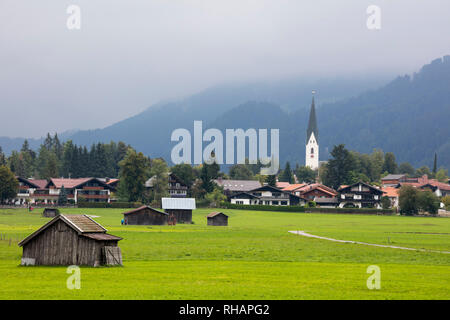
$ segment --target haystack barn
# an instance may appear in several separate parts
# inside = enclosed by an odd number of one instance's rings
[[[192,223],[192,210],[196,209],[195,198],[162,198],[162,207],[164,211],[170,215],[173,215],[178,223]]]
[[[212,226],[228,226],[228,216],[221,212],[213,212],[207,215],[207,225]]]
[[[169,214],[155,209],[148,206],[142,206],[136,209],[123,213],[125,222],[125,224],[132,225],[164,225],[168,224],[168,220]]]
[[[117,242],[123,238],[108,234],[106,229],[86,215],[66,215],[60,214],[36,231],[20,242],[19,246],[23,247],[22,265],[85,265],[89,266],[110,265],[121,265],[122,261],[121,252]]]
[[[42,215],[45,217],[51,217],[51,218],[55,217],[60,214],[59,209],[55,208],[45,208]]]

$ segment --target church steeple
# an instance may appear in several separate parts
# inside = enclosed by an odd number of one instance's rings
[[[309,167],[314,170],[318,169],[319,165],[319,154],[318,135],[318,131],[316,115],[314,97],[315,91],[313,91],[312,103],[311,106],[308,125],[306,139],[305,165]]]
[[[318,134],[317,121],[316,117],[315,104],[314,97],[315,91],[311,92],[313,93],[312,102],[310,112],[308,125],[306,138],[307,144],[311,136],[311,133],[313,133],[317,141],[318,139]]]

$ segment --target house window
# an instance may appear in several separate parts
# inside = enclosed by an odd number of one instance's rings
[[[314,154],[314,148],[311,148],[311,154]]]

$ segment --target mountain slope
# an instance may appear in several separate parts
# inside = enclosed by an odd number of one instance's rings
[[[178,102],[162,103],[152,106],[140,114],[103,129],[80,131],[70,136],[75,143],[89,145],[95,142],[123,141],[152,157],[163,157],[170,161],[170,152],[175,143],[170,141],[171,132],[179,127],[193,131],[193,120],[204,120],[204,128],[211,127],[222,129],[231,128],[280,128],[280,153],[282,166],[288,159],[292,163],[304,164],[304,145],[311,98],[311,89],[317,89],[316,106],[321,160],[326,160],[332,147],[343,142],[350,149],[362,152],[370,152],[375,148],[380,148],[386,152],[394,152],[398,162],[409,161],[415,166],[433,165],[434,152],[438,153],[438,166],[450,167],[450,127],[448,123],[450,118],[450,55],[424,66],[417,74],[397,78],[381,88],[360,94],[355,94],[376,87],[376,82],[359,79],[347,80],[338,79],[326,81],[290,80],[261,84],[226,86],[209,89]],[[5,140],[0,138],[0,144],[6,152],[15,145],[14,149],[19,149],[23,140]],[[32,141],[31,146],[38,144],[38,140]]]
[[[122,140],[137,149],[152,157],[163,157],[169,160],[172,145],[170,138],[173,129],[184,128],[193,131],[193,120],[202,120],[205,127],[212,123],[224,113],[250,100],[269,101],[281,106],[284,110],[307,108],[311,93],[311,88],[323,88],[324,92],[321,97],[321,101],[335,101],[367,89],[379,84],[383,81],[382,78],[369,79],[359,78],[357,79],[336,79],[323,81],[295,79],[269,83],[245,84],[231,86],[223,86],[209,89],[178,102],[162,103],[156,105],[133,117],[129,118],[103,129],[80,131],[71,137],[75,143],[88,145],[98,141],[106,142]]]

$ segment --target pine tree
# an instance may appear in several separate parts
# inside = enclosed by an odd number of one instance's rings
[[[4,155],[1,145],[0,148],[0,166],[6,166],[6,160],[5,153]]]
[[[286,163],[285,168],[281,174],[279,176],[279,181],[283,182],[294,183],[294,179],[290,165],[289,161],[287,162]]]
[[[201,170],[200,176],[201,182],[201,187],[208,193],[212,192],[214,189],[214,183],[212,180],[212,178],[210,170],[208,169],[208,165],[204,164],[203,163]]]
[[[432,174],[433,172],[433,176],[434,178],[437,172],[437,153],[435,153],[434,158],[434,162],[433,169]]]
[[[50,135],[50,133],[47,133],[46,139],[44,141],[43,145],[47,151],[50,151],[52,149],[53,145],[53,140]]]
[[[274,175],[268,175],[266,179],[266,182],[269,186],[276,187],[276,176]]]
[[[341,185],[350,183],[352,178],[351,172],[354,166],[354,159],[349,151],[345,147],[342,143],[339,145],[334,147],[331,152],[331,156],[332,156],[326,165],[324,171],[321,176],[322,180],[324,184],[333,188],[338,189]]]
[[[68,201],[67,198],[67,193],[65,187],[64,189],[64,185],[62,185],[58,198],[58,205],[62,206],[66,205]]]

